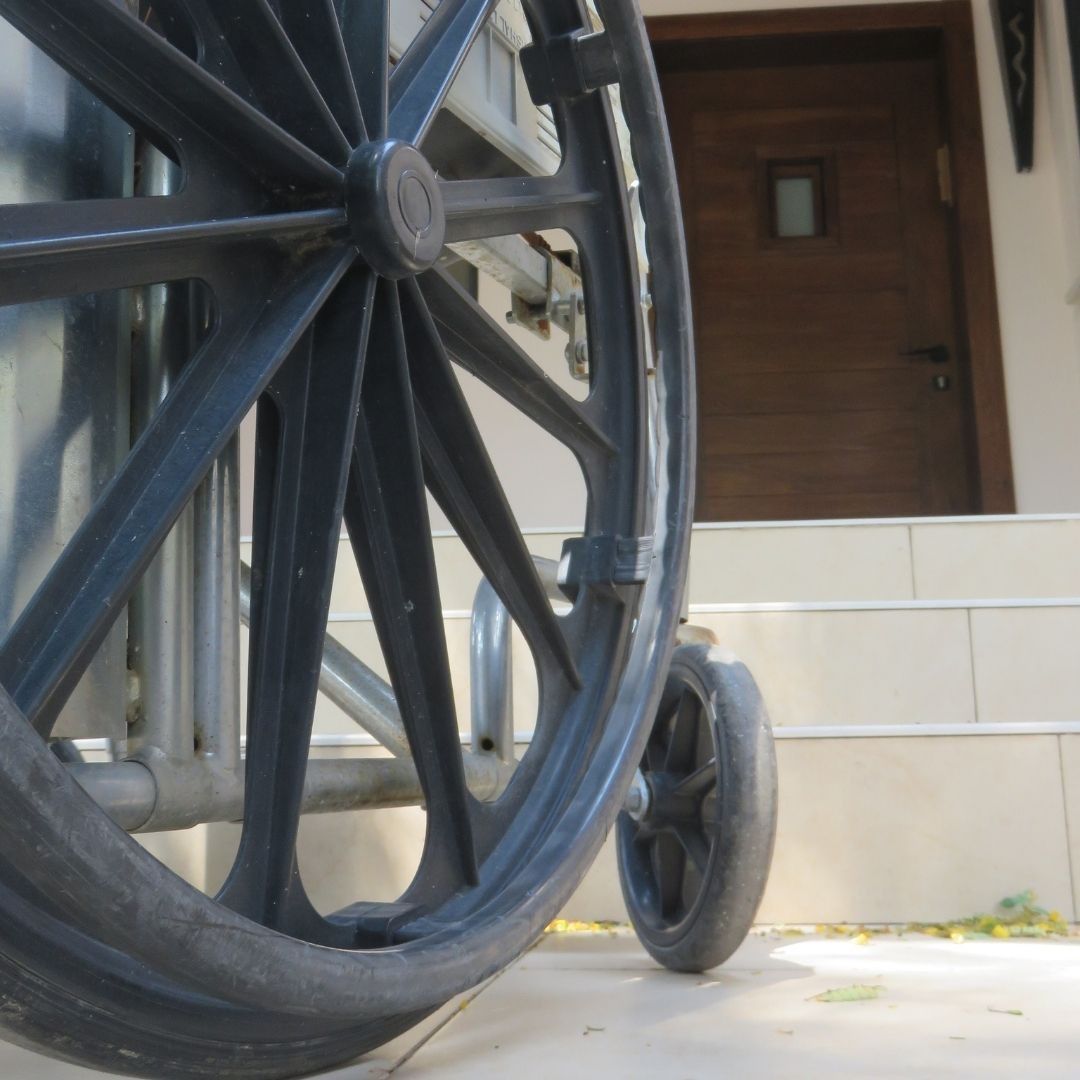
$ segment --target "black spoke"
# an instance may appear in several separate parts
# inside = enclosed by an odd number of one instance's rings
[[[717,765],[715,757],[688,775],[675,786],[674,791],[676,795],[685,796],[700,800],[717,785]]]
[[[334,189],[341,183],[341,172],[273,122],[112,0],[0,0],[0,14],[140,131],[164,140],[184,157],[199,144],[220,156],[218,167],[222,172],[226,163],[259,180],[267,189],[284,192]]]
[[[671,731],[664,768],[667,773],[685,774],[692,768],[697,744],[699,715],[701,711],[701,703],[695,694],[689,689],[684,689],[676,707],[671,724]]]
[[[388,116],[389,42],[388,38],[389,6],[390,0],[336,0],[347,55],[359,99],[361,111],[369,139],[378,140],[386,137]]]
[[[599,203],[600,195],[594,191],[576,189],[560,175],[533,177],[519,177],[441,182],[441,188],[447,220],[446,242],[453,242],[561,228],[575,232],[582,219],[582,214]]]
[[[427,832],[414,903],[432,903],[477,880],[477,867],[443,620],[428,517],[416,423],[412,405],[397,285],[381,281],[361,401],[353,468],[346,500],[346,521],[427,804]]]
[[[704,876],[706,871],[710,852],[709,845],[695,825],[689,824],[675,825],[674,832],[676,838],[692,864],[700,875]]]
[[[534,649],[547,648],[575,688],[582,685],[570,649],[526,546],[484,443],[415,281],[408,281],[401,286],[406,343],[427,483],[452,524]]]
[[[245,100],[258,108],[258,100],[224,37],[214,9],[215,0],[154,0],[149,10],[156,19],[163,33],[170,41],[185,40],[193,33],[196,42],[187,42],[187,48],[197,56],[201,66]]]
[[[237,270],[259,299],[243,313],[224,317],[215,333],[187,364],[174,387],[113,480],[70,541],[0,647],[0,682],[40,733],[48,734],[58,713],[196,486],[354,259],[350,252],[330,251],[313,257],[299,269],[290,264],[282,282],[259,268],[265,255],[238,265]]]
[[[496,5],[497,0],[441,0],[394,70],[390,79],[388,135],[419,147],[443,103],[459,70],[479,32]]]
[[[431,270],[418,279],[426,302],[448,352],[462,366],[549,433],[580,456],[614,453],[614,446],[578,403],[561,389],[510,337],[458,284],[437,270]]]
[[[371,319],[374,276],[356,270],[342,282],[306,336],[274,378],[259,403],[257,430],[246,773],[244,824],[237,859],[218,899],[258,922],[279,929],[302,929],[312,916],[296,870],[295,846],[347,475],[351,459],[363,358]]]
[[[350,152],[350,144],[304,63],[267,0],[216,0],[214,10],[223,34],[265,113],[284,129],[330,162],[344,164]],[[290,26],[298,21],[301,28],[312,30],[310,5],[289,0],[282,8],[291,12]],[[308,38],[311,59],[324,69],[332,69],[335,57],[331,51],[321,57],[314,51],[331,43],[313,33]]]
[[[366,131],[341,29],[333,0],[292,0],[281,5],[281,18],[285,31],[345,135],[354,146],[365,140]],[[372,33],[369,26],[364,33]]]
[[[205,220],[184,197],[93,200],[0,205],[0,304],[9,305],[69,295],[92,289],[97,292],[140,284],[158,283],[163,271],[163,257],[172,261],[168,268],[173,278],[195,272],[226,245],[263,238],[296,243],[318,241],[345,226],[345,212],[335,209]]]
[[[663,771],[667,753],[667,742],[662,738],[663,725],[656,724],[650,734],[645,751],[645,763],[648,772],[658,773]]]
[[[661,918],[669,918],[677,913],[682,903],[683,878],[685,873],[686,858],[683,847],[670,832],[662,832],[655,835],[651,844],[651,859],[653,876],[656,884]]]

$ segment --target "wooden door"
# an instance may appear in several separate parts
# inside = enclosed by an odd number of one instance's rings
[[[931,58],[866,62],[790,63],[667,73],[663,85],[684,201],[693,282],[699,368],[700,426],[697,520],[798,519],[960,514],[976,511],[967,365],[960,351],[950,259],[949,195],[937,66]]]

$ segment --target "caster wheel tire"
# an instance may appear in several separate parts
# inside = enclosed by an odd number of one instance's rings
[[[669,970],[700,973],[724,963],[746,937],[764,892],[773,851],[777,810],[776,760],[769,721],[760,692],[748,669],[728,651],[704,645],[686,645],[676,648],[657,718],[641,766],[649,793],[640,812],[621,814],[617,828],[617,852],[622,891],[637,935],[652,957]]]

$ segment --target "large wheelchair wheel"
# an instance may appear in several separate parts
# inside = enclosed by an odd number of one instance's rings
[[[0,0],[0,14],[183,170],[178,195],[0,206],[0,303],[29,304],[78,293],[197,279],[211,297],[207,333],[144,431],[0,646],[0,1020],[10,1039],[79,1064],[152,1077],[289,1077],[347,1060],[383,1042],[520,955],[569,897],[612,825],[651,728],[677,625],[688,549],[694,404],[685,259],[662,108],[640,15],[622,0],[600,3],[606,38],[591,38],[575,82],[562,77],[590,18],[581,0],[523,0],[535,48],[547,56],[563,165],[551,176],[446,181],[426,161],[425,138],[468,51],[494,8],[494,0],[443,0],[392,71],[387,60],[388,0],[155,0],[151,19],[111,0]],[[177,877],[107,818],[48,746],[58,714],[200,482],[256,403],[258,407],[245,803],[239,854],[221,893],[210,898]],[[428,831],[416,878],[398,905],[357,904],[329,916],[315,911],[296,864],[297,829],[340,522],[345,520],[423,789]],[[498,800],[482,804],[466,788],[424,492],[435,497],[522,631],[536,661],[540,706],[534,743]],[[448,241],[563,229],[577,242],[587,291],[590,387],[583,401],[560,390],[474,299],[435,264]],[[450,364],[465,368],[575,454],[587,483],[586,556],[569,615],[554,615]],[[649,373],[634,232],[607,83],[618,81],[640,178],[655,307],[656,371]],[[631,550],[640,574],[620,576],[614,553]],[[650,419],[651,382],[660,397],[655,425]]]

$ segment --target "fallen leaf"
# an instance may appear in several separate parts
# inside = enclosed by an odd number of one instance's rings
[[[809,1000],[827,1003],[851,1002],[876,999],[885,988],[884,986],[856,984],[848,987],[832,989],[813,996]]]
[[[602,1032],[606,1030],[604,1027],[595,1027],[586,1025],[585,1029],[582,1034],[585,1036],[589,1035],[591,1033]]]
[[[789,1035],[789,1036],[794,1034],[794,1029],[777,1029],[777,1033],[784,1035]]]
[[[585,933],[594,933],[607,932],[613,934],[626,925],[615,921],[589,921],[554,919],[545,929],[545,933],[550,934]]]
[[[992,1007],[988,1007],[988,1012],[1006,1015],[1017,1016],[1021,1017],[1024,1015],[1022,1011],[1018,1009],[1001,1009]]]
[[[999,906],[1008,909],[1016,907],[1032,905],[1037,898],[1036,892],[1029,889],[1019,894],[1002,899]]]

